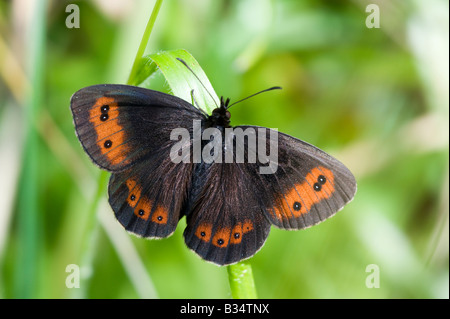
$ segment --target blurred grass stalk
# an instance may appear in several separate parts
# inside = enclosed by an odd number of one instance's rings
[[[25,114],[26,118],[25,127],[26,131],[22,167],[18,197],[17,224],[18,230],[19,246],[16,263],[13,294],[15,298],[34,298],[38,292],[39,272],[39,259],[38,255],[40,239],[39,224],[38,174],[39,140],[35,124],[35,120],[42,104],[44,88],[45,42],[45,28],[47,0],[36,0],[31,3],[33,7],[32,21],[27,26],[27,43],[26,50],[28,79],[30,79],[30,85],[27,91]]]
[[[162,4],[162,0],[157,0],[155,4],[151,15],[148,22],[145,30],[134,61],[127,83],[129,85],[137,85],[136,77],[139,72],[139,67],[141,67],[142,58],[143,58],[153,27]]]

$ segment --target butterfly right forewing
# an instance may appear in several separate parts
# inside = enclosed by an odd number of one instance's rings
[[[272,174],[260,174],[260,166],[246,165],[253,177],[251,181],[259,191],[259,199],[264,209],[266,217],[274,226],[285,229],[303,229],[316,224],[332,216],[354,197],[356,190],[356,182],[354,177],[347,167],[330,155],[310,144],[283,133],[269,134],[271,130],[266,128],[254,128],[266,131],[266,150],[270,149],[270,144],[276,142],[278,152],[276,160],[276,171]]]

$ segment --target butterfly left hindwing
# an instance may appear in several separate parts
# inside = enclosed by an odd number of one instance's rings
[[[192,164],[186,163],[175,164],[167,160],[169,154],[163,149],[160,154],[151,157],[143,163],[136,165],[130,170],[112,174],[108,190],[110,204],[118,221],[123,225],[126,230],[143,237],[152,238],[162,238],[170,236],[175,230],[181,215],[182,206],[186,199],[187,189],[190,184],[192,173]]]

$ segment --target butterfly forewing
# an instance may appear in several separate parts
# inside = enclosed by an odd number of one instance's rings
[[[137,162],[144,160],[150,155],[155,153],[165,146],[173,143],[170,139],[170,132],[175,128],[180,127],[191,126],[193,119],[203,117],[202,113],[185,101],[170,95],[159,92],[137,87],[121,85],[96,85],[79,90],[72,96],[71,107],[77,134],[85,150],[96,164],[102,168],[111,171],[120,171],[130,167]]]
[[[312,226],[328,218],[333,215],[352,199],[356,191],[356,182],[350,171],[339,161],[314,146],[283,133],[269,134],[270,129],[262,128],[266,130],[265,139],[267,144],[266,149],[270,149],[270,144],[276,141],[278,152],[276,160],[276,171],[272,174],[261,174],[259,166],[251,165],[245,166],[250,170],[251,182],[258,191],[260,200],[266,209],[264,211],[267,218],[273,225],[285,229],[300,229]]]

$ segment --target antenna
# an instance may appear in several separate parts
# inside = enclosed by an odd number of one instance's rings
[[[203,110],[199,105],[195,98],[194,93],[194,88],[193,90],[192,88],[191,93],[192,104],[197,107],[197,109],[201,111],[204,115],[208,117],[209,116],[208,113]]]
[[[200,79],[195,73],[188,65],[184,60],[180,58],[175,58],[179,61],[184,64],[187,68],[196,78],[212,99],[216,106],[217,107],[219,107],[216,102],[213,96],[212,95]]]
[[[241,102],[257,95],[265,92],[278,89],[282,89],[281,87],[277,86],[276,87],[272,87],[261,91],[251,95],[247,97],[242,99],[235,102],[230,105],[227,105],[227,108],[228,110],[231,106]]]

